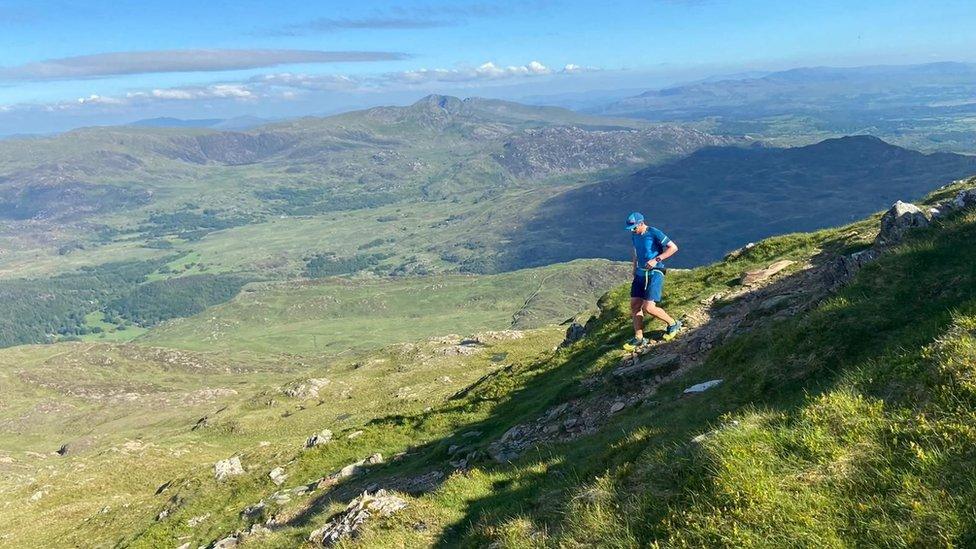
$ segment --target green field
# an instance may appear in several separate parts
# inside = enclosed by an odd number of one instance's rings
[[[174,320],[159,326],[139,338],[138,343],[165,347],[228,352],[248,351],[302,354],[332,354],[369,349],[451,333],[463,335],[490,330],[532,328],[560,322],[592,307],[599,295],[628,277],[629,265],[599,260],[582,260],[548,267],[487,276],[442,275],[388,279],[324,279],[316,281],[252,284],[233,300],[188,318]]]

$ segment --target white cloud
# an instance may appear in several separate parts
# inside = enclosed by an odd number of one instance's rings
[[[532,61],[525,65],[511,66],[500,66],[490,61],[473,68],[449,69],[423,69],[390,73],[384,76],[389,80],[413,84],[433,82],[470,82],[482,80],[494,80],[545,75],[553,74],[552,69],[537,61]]]
[[[287,64],[386,61],[407,59],[407,54],[396,52],[370,51],[330,51],[308,50],[252,49],[233,50],[229,49],[197,49],[193,50],[166,50],[114,52],[45,60],[11,67],[0,68],[0,81],[15,82],[87,79],[123,75],[180,72],[205,72],[238,70],[273,67]]]
[[[106,109],[125,107],[143,107],[156,103],[204,101],[256,101],[264,99],[294,100],[307,93],[324,91],[363,92],[407,89],[424,85],[459,85],[495,82],[550,76],[557,77],[599,70],[570,63],[557,71],[538,61],[531,61],[523,65],[499,65],[490,61],[474,67],[447,69],[441,68],[413,70],[369,75],[313,74],[284,72],[259,75],[240,82],[224,82],[198,86],[182,86],[135,91],[119,96],[107,96],[94,94],[74,100],[40,104],[0,105],[0,112],[42,110],[50,112],[99,107]]]

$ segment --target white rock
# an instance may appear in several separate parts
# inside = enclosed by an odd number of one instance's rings
[[[626,405],[622,402],[614,402],[610,409],[610,414],[614,414],[624,409]]]
[[[360,496],[351,501],[345,510],[322,527],[312,532],[308,539],[311,542],[329,547],[343,539],[354,535],[360,527],[374,516],[387,517],[401,510],[407,506],[407,502],[396,496],[388,494],[385,490],[380,490],[373,495],[366,491]]]
[[[269,476],[272,481],[275,485],[280,486],[287,479],[287,475],[282,467],[276,467],[270,471]]]
[[[685,389],[683,394],[690,394],[701,393],[706,391],[722,383],[724,380],[720,379],[716,379],[694,385]]]
[[[347,439],[355,439],[365,433],[361,430],[357,430],[347,435]]]
[[[244,474],[245,472],[243,468],[239,457],[235,456],[225,460],[218,461],[214,466],[214,473],[216,480],[221,481],[225,480],[230,477]]]
[[[325,429],[320,432],[312,436],[307,439],[305,444],[306,448],[313,448],[311,447],[327,444],[332,440],[333,435],[332,431],[328,429]]]

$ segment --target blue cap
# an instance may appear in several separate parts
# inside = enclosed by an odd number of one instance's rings
[[[644,216],[638,212],[634,212],[629,215],[627,219],[627,223],[625,229],[629,231],[633,231],[640,223],[644,221]]]

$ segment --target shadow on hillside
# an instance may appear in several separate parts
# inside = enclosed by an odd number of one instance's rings
[[[468,499],[463,516],[436,541],[437,547],[489,544],[491,539],[471,539],[472,532],[496,531],[514,517],[530,514],[536,527],[557,532],[583,490],[598,477],[651,452],[686,452],[691,438],[716,426],[723,414],[754,406],[790,414],[814,396],[835,387],[839,376],[867,360],[908,347],[921,347],[942,334],[950,323],[952,306],[974,299],[976,248],[964,244],[976,238],[976,225],[958,223],[934,239],[930,231],[918,231],[917,238],[928,239],[928,246],[904,246],[862,269],[854,283],[840,290],[841,297],[826,308],[817,306],[829,292],[813,292],[798,302],[799,314],[789,319],[776,313],[743,314],[727,335],[733,336],[711,352],[705,362],[662,384],[652,399],[613,416],[599,431],[576,439],[531,448],[512,463],[498,464],[488,457],[485,449],[513,426],[537,419],[553,406],[571,400],[610,399],[631,393],[648,380],[621,381],[607,374],[603,382],[586,387],[580,383],[593,363],[627,338],[628,320],[617,307],[606,308],[586,339],[548,359],[484,380],[451,403],[460,409],[498,393],[504,395],[485,420],[457,426],[456,435],[413,447],[404,458],[375,468],[370,473],[320,496],[307,510],[286,524],[304,527],[333,501],[346,501],[369,486],[419,493],[434,491],[449,475],[450,445],[470,444],[478,452],[468,466],[490,471],[516,473],[494,483],[489,496]],[[810,269],[782,277],[769,285],[721,304],[721,309],[751,311],[767,297],[791,294],[813,283]],[[625,517],[642,546],[667,534],[662,524],[671,506],[661,504],[639,517]],[[683,387],[714,377],[725,377],[726,383],[704,395],[683,397]],[[433,470],[447,473],[440,479],[409,490],[403,480]],[[372,422],[374,426],[422,425],[428,416],[383,418]],[[835,256],[828,251],[813,259],[817,278],[826,275]],[[694,340],[696,332],[689,332],[671,344],[659,346],[661,352],[678,349]],[[758,351],[782,353],[783,363],[766,364]],[[499,385],[521,375],[520,388],[509,392]],[[474,443],[460,435],[472,432],[483,434]],[[704,331],[725,318],[718,316],[698,329]],[[674,503],[681,505],[683,495],[669,494]],[[558,361],[560,365],[545,370],[546,361]],[[881,391],[879,399],[898,398]],[[890,314],[897,309],[910,314]]]
[[[622,229],[625,216],[635,209],[646,214],[650,224],[661,228],[683,247],[672,266],[700,265],[719,260],[728,250],[778,234],[812,231],[846,224],[869,216],[899,200],[919,199],[937,187],[976,172],[976,158],[962,155],[927,155],[888,144],[869,135],[828,140],[804,147],[789,148],[761,147],[706,147],[684,157],[628,175],[602,180],[555,195],[527,214],[525,220],[503,237],[506,243],[497,262],[505,269],[531,267],[582,258],[627,259],[629,241]]]

